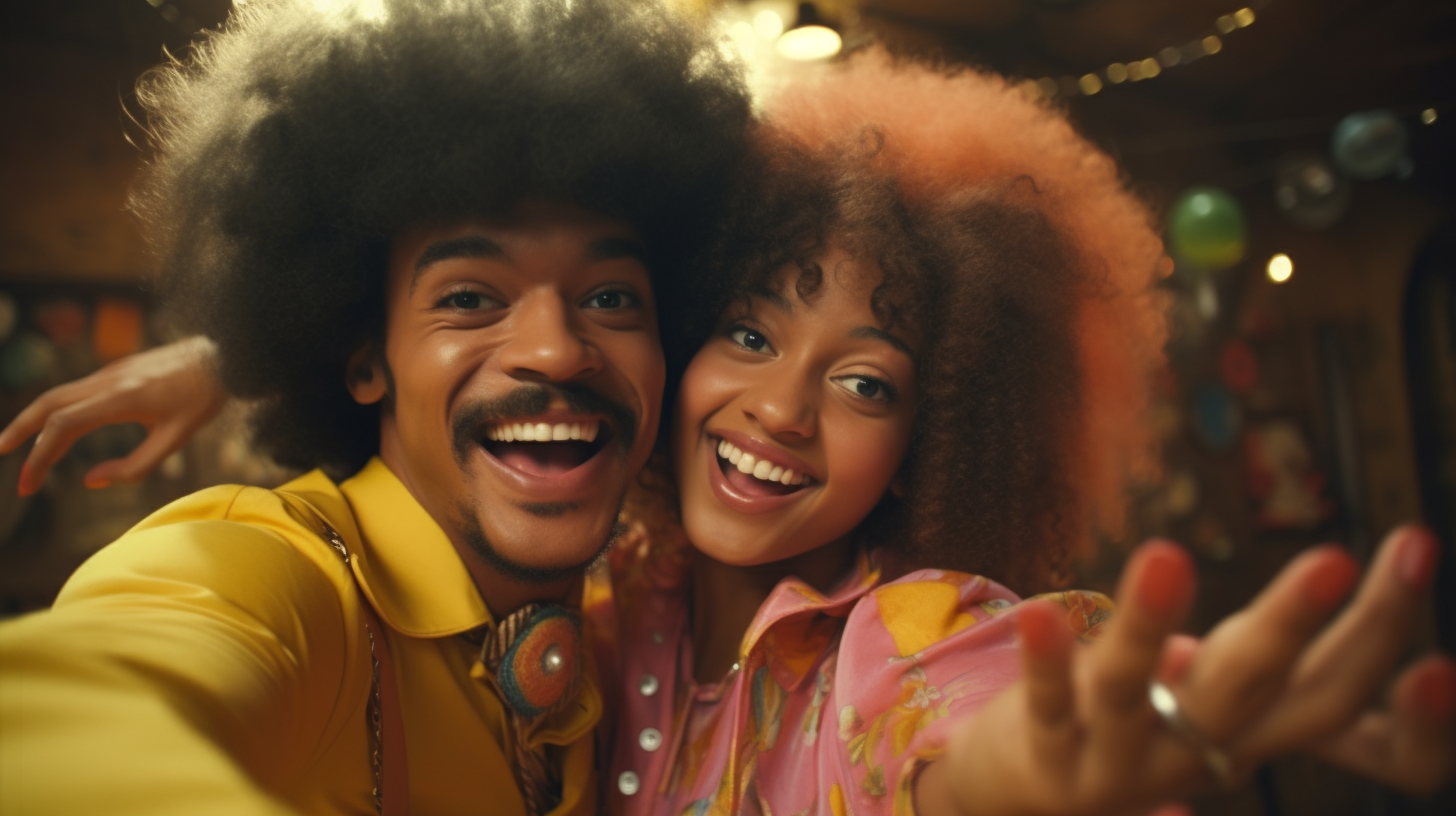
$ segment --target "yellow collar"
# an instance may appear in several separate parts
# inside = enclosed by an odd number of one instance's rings
[[[336,487],[318,470],[286,485],[283,489],[305,499],[331,522],[344,538],[352,554],[353,571],[366,596],[388,626],[410,637],[433,638],[455,635],[494,621],[458,553],[443,531],[388,468],[377,456],[355,475]]]

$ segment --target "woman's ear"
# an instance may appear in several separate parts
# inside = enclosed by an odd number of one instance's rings
[[[351,355],[347,365],[346,384],[354,400],[361,405],[375,404],[381,401],[387,394],[387,384],[380,352],[376,345],[369,343],[362,346]]]

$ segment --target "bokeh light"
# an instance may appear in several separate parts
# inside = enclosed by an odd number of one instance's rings
[[[1284,283],[1292,277],[1293,267],[1292,259],[1286,253],[1278,253],[1271,257],[1266,268],[1268,278],[1275,283]]]

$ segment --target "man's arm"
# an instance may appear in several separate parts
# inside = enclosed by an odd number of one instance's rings
[[[340,722],[340,700],[367,694],[367,657],[359,680],[344,669],[358,659],[336,581],[275,531],[229,521],[203,520],[168,524],[132,532],[85,564],[63,591],[54,609],[0,626],[0,813],[264,814],[290,812],[281,799],[302,784],[299,777]]]

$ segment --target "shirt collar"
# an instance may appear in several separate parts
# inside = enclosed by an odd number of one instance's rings
[[[882,573],[877,559],[867,550],[859,550],[851,574],[827,595],[794,577],[786,578],[778,584],[759,610],[746,633],[740,649],[740,661],[744,661],[757,649],[763,649],[765,664],[783,689],[791,691],[801,683],[826,649],[836,641],[842,622],[858,600],[880,583]]]
[[[381,617],[392,628],[411,637],[434,638],[457,634],[494,621],[462,560],[445,533],[389,468],[376,456],[359,473],[339,485],[360,531],[353,560],[354,570],[361,587]]]

